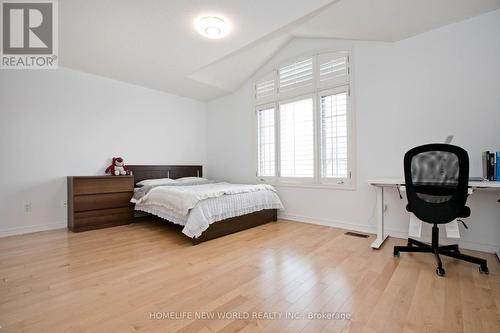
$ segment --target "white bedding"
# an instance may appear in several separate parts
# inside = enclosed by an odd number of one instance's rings
[[[177,187],[156,187],[152,189],[143,197],[136,201],[135,209],[156,215],[170,221],[184,226],[183,233],[192,238],[198,237],[208,228],[211,223],[233,217],[251,213],[265,209],[282,209],[283,206],[273,187],[269,185],[242,185],[223,183]]]

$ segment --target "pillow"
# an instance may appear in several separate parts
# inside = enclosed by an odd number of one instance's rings
[[[199,177],[183,177],[175,180],[173,181],[177,184],[182,185],[198,185],[210,183],[210,182],[208,179]]]
[[[157,179],[149,179],[143,180],[137,183],[136,185],[141,186],[153,186],[162,185],[171,184],[175,183],[175,180],[168,178],[161,178]]]

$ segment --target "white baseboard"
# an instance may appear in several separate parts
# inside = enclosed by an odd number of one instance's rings
[[[327,226],[366,233],[376,234],[376,227],[374,226],[355,224],[343,221],[321,219],[296,215],[284,214],[279,213],[277,218],[307,223]],[[468,241],[460,239],[458,240],[448,239],[444,238],[443,244],[458,243],[461,248],[491,253],[499,251],[498,247],[492,244],[487,244]],[[408,233],[403,231],[393,230],[386,230],[387,234],[392,237],[403,239],[408,239]],[[430,235],[422,235],[424,236],[420,239],[425,242],[430,240]]]
[[[64,222],[59,222],[61,223],[56,223],[41,225],[24,226],[11,228],[1,229],[0,230],[0,237],[4,237],[9,236],[25,234],[42,231],[43,231],[66,228],[68,223]]]
[[[301,222],[320,225],[334,227],[349,230],[366,233],[375,234],[377,229],[373,226],[355,224],[342,221],[334,220],[321,219],[309,217],[279,213],[278,216],[279,219],[284,219]]]
[[[376,228],[374,226],[355,224],[343,221],[322,219],[303,216],[279,213],[277,218],[307,223],[333,227],[360,232],[372,234],[376,234]],[[0,229],[0,238],[10,236],[57,229],[63,229],[67,227],[67,223],[64,222],[42,225],[25,226],[12,228]],[[461,248],[492,253],[498,252],[500,249],[496,246],[492,244],[487,244],[468,241],[460,239],[453,242],[460,244]],[[407,232],[396,230],[386,230],[389,236],[402,239],[407,239],[408,235]],[[430,235],[423,235],[422,240],[427,242],[430,238]],[[448,239],[444,244],[452,242],[453,241]]]

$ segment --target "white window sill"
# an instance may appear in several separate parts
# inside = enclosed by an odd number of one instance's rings
[[[319,189],[342,190],[356,190],[356,186],[353,184],[345,184],[325,183],[321,183],[287,182],[283,181],[279,182],[268,180],[270,181],[263,180],[260,178],[256,180],[260,183],[265,183],[277,187],[283,187],[302,188]]]

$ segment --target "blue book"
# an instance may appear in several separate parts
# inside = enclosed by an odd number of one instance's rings
[[[499,181],[500,181],[500,152],[496,152],[496,180]]]

